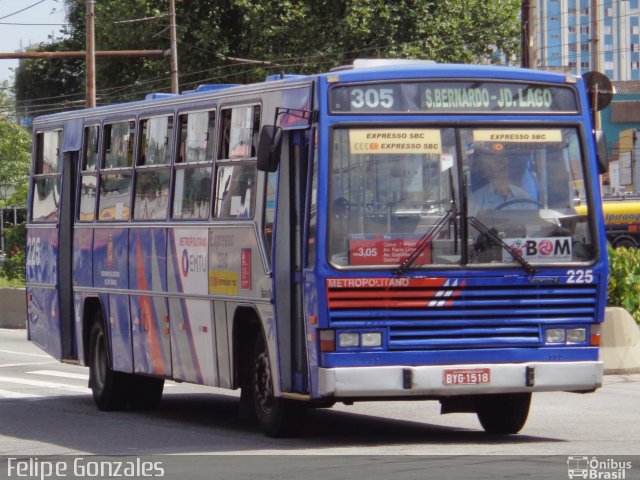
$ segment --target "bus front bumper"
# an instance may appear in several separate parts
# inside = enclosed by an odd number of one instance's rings
[[[602,386],[604,363],[597,361],[585,361],[581,362],[534,362],[511,364],[481,364],[414,366],[387,366],[324,368],[319,368],[319,394],[324,397],[350,398],[387,397],[443,397],[461,395],[554,391],[587,392],[592,391]]]

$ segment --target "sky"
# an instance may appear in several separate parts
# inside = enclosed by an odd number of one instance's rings
[[[47,43],[50,35],[59,36],[59,31],[65,21],[64,6],[62,0],[0,0],[0,53],[10,53],[26,49],[29,45],[43,42]],[[11,83],[13,78],[13,73],[11,69],[18,67],[18,60],[12,60],[0,59],[0,82],[7,80]]]

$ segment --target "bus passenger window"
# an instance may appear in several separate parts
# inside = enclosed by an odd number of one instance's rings
[[[140,150],[137,162],[135,188],[134,219],[139,220],[164,220],[167,216],[168,208],[170,177],[170,165],[173,143],[173,116],[163,116],[142,120],[140,124]]]
[[[99,218],[99,220],[108,221],[127,221],[130,217],[130,196],[131,174],[130,169],[116,173],[101,173],[100,178]]]
[[[173,117],[169,116],[164,116],[141,120],[140,125],[141,134],[140,143],[140,152],[138,160],[138,165],[161,165],[170,163],[173,144]]]
[[[117,123],[105,125],[105,155],[103,167],[108,168],[116,168],[131,167],[133,164],[133,159],[134,139],[133,134],[135,130],[135,122],[131,121]]]
[[[134,143],[135,121],[126,121],[104,125],[104,157],[102,161],[102,168],[100,173],[99,200],[98,219],[104,221],[129,221],[131,213],[131,187]]]
[[[95,218],[95,210],[97,195],[96,189],[97,185],[97,179],[96,170],[98,159],[100,129],[99,125],[85,126],[84,133],[83,156],[81,163],[82,167],[81,174],[81,182],[79,194],[79,201],[78,220],[81,222],[92,222]]]
[[[34,185],[31,213],[33,222],[39,222],[48,223],[57,221],[60,198],[59,186],[60,182],[60,161],[62,137],[62,130],[55,130],[36,134],[36,150],[33,179]]]
[[[209,218],[211,194],[212,170],[211,166],[204,167],[184,168],[177,168],[175,174],[173,211],[172,216],[176,219],[205,219]]]
[[[251,218],[253,215],[255,200],[255,193],[256,173],[255,164],[241,164],[237,165],[219,167],[217,171],[215,216],[218,218]]]
[[[260,124],[260,106],[250,106],[238,107],[222,110],[222,131],[220,144],[219,157],[216,163],[215,218],[252,218],[255,210],[256,179],[257,173],[255,160],[256,146]]]
[[[205,111],[201,112],[196,112],[180,115],[180,132],[179,145],[176,163],[188,163],[211,162],[213,158],[214,132],[215,124],[215,111]]]
[[[260,106],[249,106],[247,107],[239,107],[228,109],[222,111],[222,137],[220,147],[220,159],[238,159],[255,157],[259,132],[260,122]]]
[[[180,135],[176,161],[176,166],[174,182],[172,219],[208,219],[211,211],[211,195],[214,145],[215,111],[202,111],[179,115]]]

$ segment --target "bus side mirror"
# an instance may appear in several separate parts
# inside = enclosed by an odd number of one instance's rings
[[[595,130],[594,133],[596,142],[597,152],[597,160],[599,173],[602,174],[607,173],[608,169],[608,153],[605,135],[604,131],[599,130]]]
[[[261,129],[257,155],[257,167],[259,171],[270,172],[274,172],[277,170],[280,158],[282,142],[282,130],[280,127],[269,125],[265,125]]]

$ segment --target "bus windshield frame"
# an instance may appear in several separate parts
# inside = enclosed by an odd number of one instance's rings
[[[593,216],[589,214],[589,189],[583,133],[576,122],[541,126],[523,122],[505,124],[485,122],[465,125],[423,123],[400,126],[396,123],[354,124],[335,124],[332,130],[329,186],[328,260],[335,269],[396,269],[414,254],[411,269],[463,267],[480,268],[528,265],[590,264],[597,258],[597,245]],[[431,232],[434,236],[426,247],[420,244]],[[446,225],[438,225],[446,215]]]

